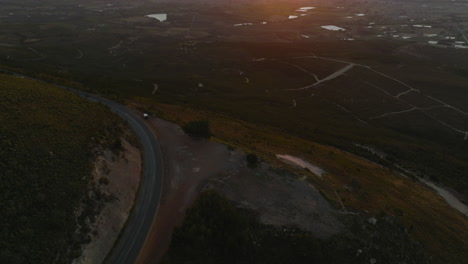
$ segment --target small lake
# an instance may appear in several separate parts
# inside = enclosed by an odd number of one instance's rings
[[[144,16],[152,19],[156,19],[160,21],[161,22],[166,21],[167,19],[167,14],[165,13],[162,13],[158,14],[151,14]]]
[[[333,31],[345,31],[345,29],[343,28],[332,25],[324,25],[326,26],[321,26],[322,28]]]
[[[307,12],[309,10],[315,9],[315,7],[302,7],[296,10],[298,12]]]
[[[420,28],[432,28],[432,26],[428,25],[413,25],[413,27]]]
[[[234,24],[235,27],[242,26],[250,26],[254,24],[252,23],[237,23],[239,24]]]

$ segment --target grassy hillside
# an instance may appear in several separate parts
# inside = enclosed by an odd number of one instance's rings
[[[73,244],[77,249],[82,238],[74,235],[76,225],[74,213],[90,179],[91,163],[96,155],[93,151],[98,145],[106,148],[119,146],[121,129],[121,121],[104,106],[93,103],[62,89],[36,81],[0,74],[0,205],[0,263],[69,263],[68,257],[80,252],[70,250],[69,246]]]
[[[468,235],[468,222],[465,216],[451,207],[434,191],[415,180],[347,152],[342,151],[334,147],[313,142],[283,132],[267,126],[250,123],[215,113],[202,111],[193,108],[159,104],[155,107],[145,109],[154,112],[159,116],[183,124],[193,120],[208,120],[214,140],[220,141],[249,152],[255,152],[264,160],[277,166],[286,167],[300,177],[306,179],[319,189],[323,195],[327,199],[338,208],[361,212],[376,216],[388,216],[397,217],[401,224],[409,231],[409,236],[422,244],[427,255],[432,258],[431,263],[463,263],[467,256],[468,249],[465,242]],[[303,159],[310,162],[326,171],[326,176],[322,178],[304,170],[298,169],[281,162],[276,158],[275,154],[289,154]]]

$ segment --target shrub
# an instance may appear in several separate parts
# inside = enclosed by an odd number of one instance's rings
[[[248,153],[250,154],[247,154],[246,159],[248,166],[248,167],[252,168],[256,167],[258,162],[258,158],[257,158],[256,154],[252,153]]]
[[[209,138],[211,137],[211,133],[208,121],[191,121],[183,126],[183,130],[188,134],[191,136],[196,137],[205,138]]]
[[[99,183],[101,184],[108,185],[109,183],[109,179],[106,177],[102,177],[99,179]]]

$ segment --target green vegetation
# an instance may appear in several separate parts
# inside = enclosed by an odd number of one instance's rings
[[[70,263],[70,258],[80,256],[80,245],[89,239],[81,233],[75,234],[78,220],[74,214],[84,196],[90,179],[92,162],[101,149],[114,149],[118,151],[123,122],[113,114],[104,106],[92,103],[68,91],[37,81],[0,74],[0,205],[0,263],[18,264],[23,263]]]
[[[74,2],[47,0],[39,8],[34,1],[22,1],[21,5],[11,2],[5,4],[3,25],[1,29],[0,52],[1,63],[12,68],[23,68],[27,74],[102,94],[114,100],[133,99],[138,96],[154,99],[154,103],[168,103],[219,112],[256,124],[262,124],[313,141],[338,147],[385,165],[396,163],[420,176],[427,176],[460,192],[464,201],[468,201],[467,163],[466,158],[468,141],[463,141],[464,135],[434,120],[432,116],[461,131],[467,131],[466,115],[449,108],[438,107],[426,111],[430,116],[417,111],[371,119],[381,114],[412,108],[403,105],[367,83],[386,89],[393,96],[407,88],[366,69],[356,67],[340,78],[305,91],[285,91],[310,84],[315,80],[312,75],[288,64],[292,63],[322,78],[345,66],[342,62],[293,58],[315,55],[366,65],[408,84],[425,94],[447,103],[466,113],[467,51],[462,49],[441,49],[418,44],[427,42],[425,37],[404,41],[375,37],[377,28],[362,30],[363,22],[394,23],[393,19],[384,15],[395,7],[383,3],[357,2],[338,10],[332,0],[317,2],[313,15],[294,20],[272,22],[261,26],[256,24],[278,15],[287,17],[299,7],[297,2],[283,1],[272,3],[227,3],[215,1],[201,5],[190,4],[190,12],[178,4],[116,1],[111,8],[95,0],[78,7]],[[439,23],[445,19],[459,24],[451,13],[464,11],[448,7],[443,14],[427,17],[429,22],[444,28],[444,34],[458,34],[458,27]],[[440,103],[410,93],[399,98],[422,108],[435,106]],[[143,17],[154,10],[175,14],[167,23],[159,23]],[[385,161],[355,146],[356,143],[373,147],[387,153],[389,161]],[[333,22],[339,25],[346,24],[350,29],[343,33],[323,31],[319,26]],[[350,20],[344,18],[357,12],[367,11],[366,16]],[[248,27],[233,27],[234,23],[251,22],[256,25]],[[342,41],[343,37],[351,37],[355,34],[363,37],[356,41]],[[153,82],[161,88],[153,94]],[[49,6],[57,7],[56,11],[50,13]],[[297,107],[291,107],[293,99],[297,102]],[[369,125],[359,121],[354,117],[359,117]],[[194,21],[193,13],[200,14]],[[309,36],[309,40],[304,39],[301,34]],[[25,12],[30,8],[38,12]]]
[[[194,137],[206,138],[210,138],[211,137],[211,133],[209,123],[208,121],[193,121],[189,122],[183,126],[183,130],[188,134]]]
[[[79,6],[73,1],[48,0],[40,8],[35,1],[8,2],[0,12],[3,18],[0,30],[0,62],[12,68],[22,68],[29,75],[101,94],[114,100],[127,99],[130,104],[142,98],[148,109],[157,108],[173,121],[183,124],[196,120],[209,120],[214,137],[235,147],[257,153],[273,164],[277,153],[289,153],[312,160],[331,176],[314,181],[331,201],[339,195],[346,208],[374,213],[400,214],[405,225],[416,227],[410,235],[420,241],[439,263],[460,263],[467,259],[466,234],[466,217],[451,209],[439,196],[408,178],[403,179],[389,171],[402,167],[415,176],[426,176],[459,192],[463,202],[468,203],[468,142],[460,131],[468,131],[466,97],[468,54],[464,49],[438,48],[427,45],[427,37],[421,36],[406,40],[375,36],[377,28],[399,27],[395,15],[403,10],[400,5],[385,5],[383,1],[353,1],[338,9],[334,1],[317,1],[312,15],[293,20],[270,22],[269,18],[291,15],[298,6],[296,1],[265,2],[241,5],[235,1],[226,5],[215,2],[186,6],[148,1],[114,1],[112,8],[97,0]],[[406,0],[414,17],[424,17],[436,30],[443,27],[443,35],[460,36],[459,31],[467,26],[462,17],[465,10],[448,5],[436,11],[413,6]],[[314,55],[361,64],[397,79],[421,91],[403,94],[398,100],[393,97],[409,88],[362,67],[355,67],[343,76],[302,91],[288,91],[314,82],[313,73],[320,79],[345,66],[342,62],[294,58]],[[142,17],[155,10],[170,13],[169,22],[159,23]],[[347,26],[346,32],[327,32],[319,27],[330,23]],[[379,168],[358,158],[341,153],[342,149],[383,165],[389,169]],[[254,26],[233,28],[233,23],[252,22]],[[424,110],[417,110],[377,117],[413,108],[404,101]],[[365,17],[349,19],[344,17],[363,12]],[[371,20],[377,24],[372,29],[363,29]],[[356,188],[355,192],[346,188],[354,179]],[[358,34],[356,41],[341,41]],[[292,63],[311,73],[300,70],[287,63]],[[430,100],[422,95],[428,95],[441,101]],[[420,34],[410,24],[408,30]],[[161,88],[155,92],[153,82]],[[373,150],[386,154],[377,156]],[[256,24],[269,20],[267,25]],[[194,126],[195,135],[201,132]]]
[[[294,227],[283,227],[279,228],[261,224],[251,212],[236,208],[231,202],[213,190],[209,190],[200,194],[193,207],[187,211],[187,215],[182,225],[174,231],[171,245],[163,261],[166,264],[189,263],[315,263],[325,263],[329,264],[340,263],[368,263],[373,258],[379,263],[399,263],[403,261],[412,261],[409,263],[427,263],[427,259],[422,253],[420,245],[411,241],[405,232],[394,218],[383,217],[376,220],[377,224],[366,223],[363,217],[349,222],[352,234],[343,234],[324,240],[319,240],[308,232],[301,231]]]
[[[196,109],[171,105],[158,104],[158,108],[165,119],[183,123],[193,120],[209,120],[211,125],[214,139],[221,142],[228,142],[234,146],[247,152],[253,151],[261,156],[267,162],[283,167],[308,180],[321,191],[324,197],[338,208],[344,207],[353,211],[364,212],[374,215],[385,215],[398,217],[407,229],[412,229],[410,237],[422,243],[426,254],[431,256],[433,263],[463,263],[468,256],[468,249],[465,242],[468,232],[466,217],[448,205],[445,200],[432,190],[411,178],[405,177],[396,172],[331,146],[315,143],[263,125],[253,124],[217,113],[201,111]],[[275,156],[279,153],[298,154],[304,159],[323,169],[327,172],[325,177],[317,177],[303,169],[299,169],[279,161]]]

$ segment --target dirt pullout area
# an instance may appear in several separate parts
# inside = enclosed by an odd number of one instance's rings
[[[82,230],[88,230],[87,244],[82,246],[83,253],[80,257],[74,260],[73,264],[102,263],[105,258],[115,243],[133,205],[139,184],[141,172],[141,157],[139,149],[132,145],[122,138],[122,150],[118,155],[109,150],[103,151],[101,155],[97,158],[93,172],[93,181],[89,189],[88,195],[83,202],[83,205],[77,213],[77,218]]]
[[[224,194],[229,199],[238,203],[240,207],[252,210],[258,213],[262,223],[277,226],[296,226],[305,231],[309,231],[319,238],[327,238],[339,232],[343,225],[338,221],[332,208],[315,187],[295,177],[287,171],[274,168],[267,164],[263,163],[258,168],[254,169],[242,167],[234,171],[229,171],[223,176],[211,181],[207,188],[212,188]]]
[[[227,146],[223,144],[203,139],[195,139],[185,134],[178,125],[153,117],[148,121],[157,135],[163,153],[165,170],[163,193],[159,210],[150,233],[137,263],[158,263],[169,246],[174,227],[182,223],[186,209],[191,206],[198,193],[205,188],[214,188],[224,194],[242,207],[252,209],[259,213],[260,219],[265,223],[281,226],[286,225],[295,225],[313,232],[319,237],[327,237],[338,232],[341,226],[334,216],[332,208],[316,189],[301,181],[296,179],[290,174],[282,170],[276,170],[269,165],[263,164],[256,169],[246,168],[245,154],[238,150],[229,150]]]

